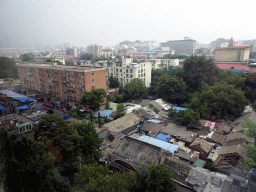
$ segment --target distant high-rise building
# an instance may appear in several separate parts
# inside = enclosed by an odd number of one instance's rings
[[[93,56],[98,56],[99,54],[102,50],[102,46],[98,44],[94,44],[96,45],[91,45],[87,46],[87,51],[89,54],[93,54]]]
[[[184,55],[194,54],[196,49],[196,40],[191,39],[187,37],[185,37],[184,40],[180,40],[168,41],[164,43],[161,43],[161,47],[168,47],[173,50],[175,50],[175,53],[178,54],[186,54]]]

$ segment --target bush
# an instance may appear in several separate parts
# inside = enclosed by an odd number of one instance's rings
[[[149,108],[151,108],[155,113],[159,113],[159,111],[156,107],[151,104],[149,104]]]

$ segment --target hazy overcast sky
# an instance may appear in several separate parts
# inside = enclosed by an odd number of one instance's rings
[[[254,1],[228,1],[222,0],[208,1],[202,0],[186,1],[180,0],[176,1],[148,0],[75,0],[0,0],[0,39],[5,40],[7,34],[15,45],[25,44],[34,45],[36,41],[45,45],[49,44],[53,45],[60,44],[67,42],[73,45],[82,46],[86,47],[89,44],[93,44],[97,43],[106,46],[115,45],[121,41],[128,40],[133,41],[138,40],[155,40],[161,42],[169,40],[178,40],[186,37],[190,37],[196,40],[200,43],[208,43],[219,38],[228,38],[233,37],[235,41],[241,40],[254,39],[256,38],[254,19],[255,14]]]

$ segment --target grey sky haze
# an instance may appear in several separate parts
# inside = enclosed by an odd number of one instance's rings
[[[90,44],[100,44],[104,46],[112,46],[122,41],[127,40],[134,41],[138,39],[143,41],[148,40],[155,40],[160,42],[183,39],[185,37],[190,37],[196,40],[200,43],[208,43],[219,38],[228,38],[233,37],[235,41],[251,39],[256,39],[254,32],[256,28],[253,22],[255,13],[254,9],[254,1],[206,1],[195,0],[193,1],[164,1],[160,0],[156,1],[132,0],[127,1],[119,0],[24,0],[0,0],[0,39],[5,40],[7,34],[12,41],[13,45],[18,45],[25,44],[34,45],[35,41],[45,45],[49,44],[53,45],[60,44],[67,42],[73,45],[85,47]]]

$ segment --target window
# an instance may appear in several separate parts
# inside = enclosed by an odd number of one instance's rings
[[[91,74],[94,75],[94,73]]]
[[[93,82],[95,82],[94,78],[92,81]]]
[[[126,73],[129,73],[128,70],[129,69],[126,69]]]
[[[130,78],[133,78],[133,75],[130,75]]]
[[[130,69],[130,73],[133,73],[133,71],[134,70]]]

